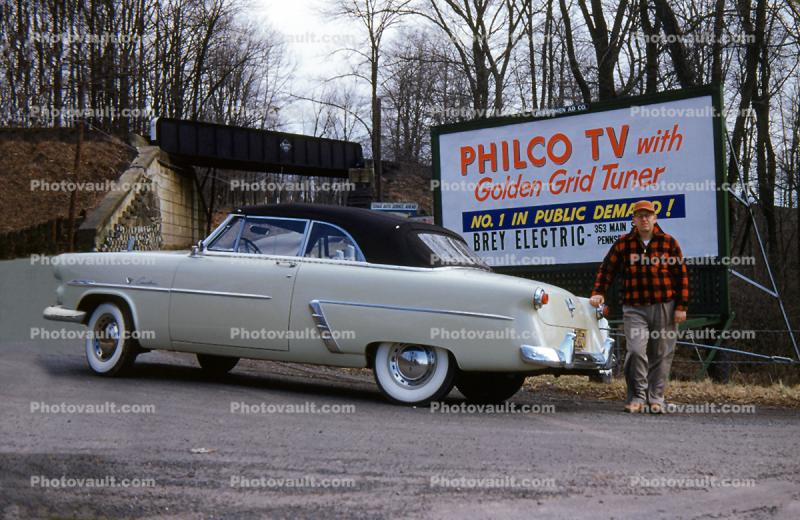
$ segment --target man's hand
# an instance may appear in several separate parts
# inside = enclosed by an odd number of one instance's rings
[[[686,320],[686,311],[679,310],[675,310],[674,313],[674,321],[676,325]]]
[[[594,295],[590,297],[589,301],[592,306],[597,307],[602,304],[604,303],[604,297],[601,295]],[[685,318],[685,312],[684,314],[684,320]]]

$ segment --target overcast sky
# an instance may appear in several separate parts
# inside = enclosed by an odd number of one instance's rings
[[[285,41],[290,60],[295,64],[296,72],[291,85],[293,92],[307,94],[324,79],[350,71],[346,54],[333,52],[343,47],[356,47],[363,39],[364,35],[357,23],[341,19],[331,20],[325,17],[320,11],[335,4],[333,0],[251,0],[251,7],[245,13],[252,13],[253,20],[266,22],[282,34]],[[293,115],[284,118],[284,122],[288,125],[285,130],[295,132],[303,132],[299,118],[303,107],[303,103],[297,103],[288,112]]]

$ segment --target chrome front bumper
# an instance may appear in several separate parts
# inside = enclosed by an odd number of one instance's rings
[[[44,319],[55,321],[69,322],[74,323],[82,323],[86,317],[86,313],[83,311],[72,310],[61,306],[49,306],[44,310],[43,315]]]
[[[602,351],[597,353],[589,352],[574,352],[574,341],[577,335],[573,332],[568,332],[560,345],[556,348],[541,346],[523,345],[519,348],[522,360],[526,363],[552,368],[599,370],[607,370],[611,368],[612,358],[611,351],[615,340],[609,337],[604,340]]]

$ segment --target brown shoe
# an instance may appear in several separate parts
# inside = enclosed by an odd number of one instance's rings
[[[637,402],[632,402],[624,405],[624,412],[629,413],[641,413],[644,409],[644,404]]]
[[[654,414],[665,414],[666,412],[665,406],[661,404],[655,403],[649,405],[649,413]]]

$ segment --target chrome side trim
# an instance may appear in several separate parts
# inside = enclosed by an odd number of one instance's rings
[[[82,323],[86,317],[86,313],[83,311],[72,310],[59,305],[55,306],[50,306],[44,309],[43,314],[43,318],[48,320],[75,323]]]
[[[241,293],[221,291],[201,290],[159,287],[146,285],[135,285],[108,283],[101,283],[85,280],[74,280],[67,283],[67,285],[76,286],[105,288],[124,289],[130,289],[146,291],[162,292],[186,294],[193,294],[215,296],[271,300],[272,296],[247,293]]]
[[[107,288],[120,289],[130,289],[160,292],[170,292],[169,288],[147,285],[120,284],[114,283],[102,283],[89,280],[73,280],[66,283],[70,286],[72,286]]]
[[[186,289],[174,289],[174,288],[169,291],[173,293],[218,296],[241,298],[270,300],[273,298],[268,295],[263,295],[248,293],[240,293],[221,291],[200,290]]]
[[[417,312],[422,312],[451,315],[465,316],[513,321],[513,317],[501,315],[466,311],[438,309],[431,308],[415,307],[400,306],[381,304],[374,304],[331,300],[315,300],[322,304],[329,304],[361,307],[376,308],[402,311]]]
[[[331,353],[342,353],[342,351],[336,340],[332,335],[331,330],[323,311],[320,300],[311,300],[309,304],[312,311],[312,316],[325,346]]]

